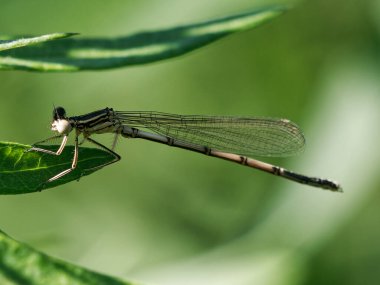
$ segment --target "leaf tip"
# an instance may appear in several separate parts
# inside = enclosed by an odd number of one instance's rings
[[[67,37],[76,36],[81,34],[77,32],[68,32],[66,33],[65,33]]]

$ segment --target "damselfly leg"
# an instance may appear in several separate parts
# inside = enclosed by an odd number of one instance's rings
[[[102,144],[88,137],[81,140],[81,144],[86,140],[92,143],[98,147],[104,150],[113,156],[114,156],[114,160],[92,168],[84,169],[80,176],[83,176],[87,172],[102,168],[108,165],[117,162],[122,158],[118,154],[113,151]],[[77,167],[79,154],[79,149],[78,136],[76,136],[74,146],[74,153],[71,167],[67,169],[48,179],[45,183],[52,182],[68,174],[72,171]],[[27,151],[33,151],[45,153],[58,156],[60,155],[65,147],[67,142],[68,136],[64,136],[62,142],[58,150],[55,152],[45,149],[37,147],[32,147]],[[52,139],[50,138],[39,142],[35,144],[43,143]],[[58,137],[62,137],[62,136],[55,136],[54,138]]]

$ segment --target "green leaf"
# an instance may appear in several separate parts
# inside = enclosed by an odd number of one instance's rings
[[[29,284],[48,285],[65,285],[69,284],[78,285],[130,285],[131,283],[122,281],[113,277],[91,271],[86,269],[48,256],[24,244],[14,240],[0,230],[0,284],[7,285],[25,285]]]
[[[78,164],[75,170],[59,179],[46,184],[47,180],[57,174],[71,167],[74,150],[74,146],[66,146],[61,155],[57,156],[39,152],[32,151],[28,152],[31,146],[16,143],[0,142],[0,194],[17,194],[34,192],[64,184],[74,180],[78,180],[83,176],[90,174],[101,168],[101,166],[114,160],[114,157],[107,152],[99,149],[80,147],[78,156],[79,156]],[[60,146],[42,146],[46,149],[56,151]]]
[[[195,24],[157,31],[145,32],[117,38],[102,38],[80,39],[74,38],[48,42],[35,46],[30,46],[2,52],[0,58],[0,69],[19,69],[35,71],[70,71],[103,69],[149,63],[182,55],[196,49],[211,43],[221,38],[236,32],[253,28],[281,14],[287,9],[283,6],[275,6],[261,9],[251,12]]]
[[[30,37],[18,39],[1,40],[0,43],[0,51],[28,46],[28,45],[32,45],[45,42],[69,37],[75,35],[77,35],[77,33],[52,33],[54,34],[50,34],[34,37]]]

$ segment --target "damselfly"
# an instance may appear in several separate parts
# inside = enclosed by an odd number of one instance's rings
[[[51,182],[60,178],[74,170],[78,161],[78,147],[85,141],[89,141],[114,156],[114,160],[100,167],[116,162],[121,158],[114,150],[117,140],[120,135],[127,138],[140,138],[196,152],[234,162],[270,173],[297,182],[334,191],[341,191],[340,185],[332,180],[306,176],[248,157],[249,156],[272,156],[277,157],[297,154],[303,150],[305,142],[302,132],[297,125],[286,119],[247,117],[187,115],[180,115],[157,112],[135,111],[116,111],[111,108],[107,108],[79,116],[67,117],[64,108],[58,107],[53,109],[52,131],[58,132],[58,135],[39,142],[43,143],[54,138],[62,138],[61,144],[56,152],[33,146],[30,151],[37,151],[59,156],[65,147],[70,133],[75,131],[74,155],[71,167],[50,178],[47,182]],[[114,133],[115,137],[111,149],[91,138],[92,134]],[[83,135],[83,140],[79,142],[79,135]]]

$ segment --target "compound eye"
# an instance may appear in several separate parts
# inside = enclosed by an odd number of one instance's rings
[[[53,114],[53,119],[55,120],[62,119],[66,118],[66,113],[64,108],[62,107],[56,107],[55,109],[54,107]]]

